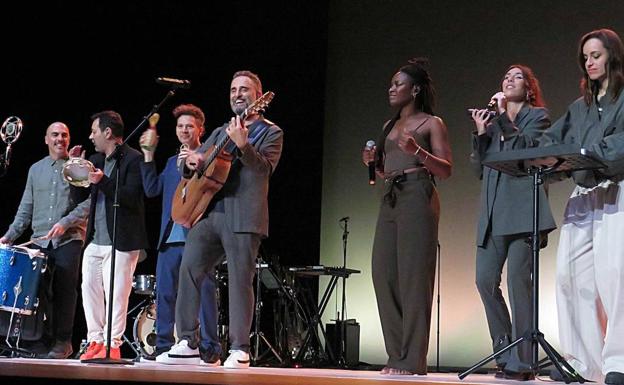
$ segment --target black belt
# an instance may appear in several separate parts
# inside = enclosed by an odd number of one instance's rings
[[[384,179],[385,183],[388,187],[388,191],[384,195],[384,201],[389,204],[390,208],[394,208],[396,204],[396,193],[395,189],[400,191],[403,187],[402,183],[408,180],[431,179],[431,175],[427,169],[423,167],[423,168],[414,169],[414,170],[407,173],[401,171],[401,173]]]

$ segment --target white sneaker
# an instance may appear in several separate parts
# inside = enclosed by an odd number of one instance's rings
[[[165,364],[180,365],[200,365],[200,356],[198,348],[193,349],[188,346],[188,340],[180,340],[177,344],[173,345],[170,350],[161,354],[156,357],[156,362]]]
[[[240,368],[248,368],[250,365],[250,358],[248,353],[240,350],[229,350],[229,356],[225,361],[223,365],[224,368],[231,368],[235,369]]]

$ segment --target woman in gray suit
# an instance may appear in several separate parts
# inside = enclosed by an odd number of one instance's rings
[[[496,114],[491,113],[489,109],[471,110],[476,129],[473,133],[471,162],[482,181],[482,188],[477,237],[476,270],[476,284],[484,305],[494,351],[500,350],[530,329],[532,316],[531,299],[531,249],[530,234],[532,230],[532,181],[530,177],[513,177],[482,165],[482,160],[487,154],[521,148],[528,146],[550,126],[550,118],[543,101],[539,83],[531,69],[523,65],[511,65],[502,80],[501,90],[492,96],[490,105],[495,106]],[[533,379],[530,369],[531,357],[531,344],[525,340],[516,348],[497,357],[498,377],[521,380]],[[544,190],[540,185],[540,230],[543,235],[556,228]],[[511,317],[500,288],[502,268],[507,261],[507,281],[511,312]]]

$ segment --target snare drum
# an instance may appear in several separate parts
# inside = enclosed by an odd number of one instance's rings
[[[132,286],[136,294],[154,296],[156,289],[156,279],[154,275],[137,275],[133,277],[133,281]]]
[[[32,315],[38,307],[39,303],[38,293],[39,283],[42,275],[45,271],[47,263],[47,257],[40,250],[24,248],[22,247],[18,248],[4,245],[0,245],[0,310],[27,315]]]

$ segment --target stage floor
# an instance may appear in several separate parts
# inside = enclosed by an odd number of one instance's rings
[[[239,369],[209,368],[200,366],[182,365],[171,366],[148,362],[135,363],[134,365],[118,365],[84,364],[77,360],[49,360],[18,358],[0,358],[0,377],[13,377],[26,380],[26,383],[44,379],[50,379],[49,383],[61,383],[65,380],[76,381],[87,380],[106,381],[111,383],[133,382],[245,385],[367,385],[390,384],[394,385],[407,384],[464,384],[468,385],[493,384],[511,384],[517,381],[495,379],[493,375],[477,374],[470,375],[463,380],[458,379],[457,373],[433,373],[426,376],[393,376],[381,375],[376,371],[362,371],[334,369],[282,368],[259,368]],[[538,379],[534,381],[526,381],[527,385],[545,382]],[[545,377],[546,382],[552,382]]]

